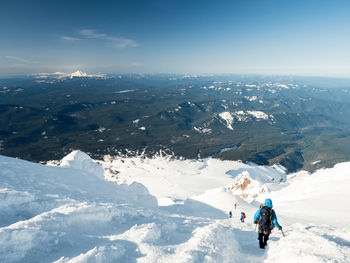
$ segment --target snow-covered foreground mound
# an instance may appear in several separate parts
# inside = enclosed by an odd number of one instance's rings
[[[348,169],[350,164],[340,164],[333,169],[323,170],[313,175],[303,174],[285,182],[287,177],[281,167],[262,167],[212,159],[197,161],[160,158],[149,159],[139,158],[118,159],[103,163],[106,178],[112,182],[104,181],[102,177],[103,169],[82,152],[75,151],[62,160],[60,167],[46,166],[0,156],[0,262],[242,262],[350,262],[350,233],[344,216],[350,213],[348,206],[344,207],[350,196],[344,185],[350,181],[343,169]],[[273,199],[280,224],[284,227],[286,238],[277,229],[272,232],[267,250],[258,249],[257,235],[251,220],[259,204],[254,198],[263,198],[266,194]],[[246,223],[239,222],[240,211],[245,211],[247,215]],[[327,215],[325,206],[333,205],[332,215]],[[233,219],[226,216],[230,209],[233,213]],[[318,202],[326,202],[318,206]]]

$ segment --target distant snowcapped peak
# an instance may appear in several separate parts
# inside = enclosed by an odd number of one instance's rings
[[[86,73],[79,70],[76,71],[70,74],[71,79],[73,77],[86,77],[90,76]]]

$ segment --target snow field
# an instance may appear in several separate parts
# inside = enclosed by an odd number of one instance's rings
[[[202,160],[176,160],[169,158],[151,158],[133,157],[131,158],[118,158],[109,162],[100,162],[104,167],[106,180],[129,184],[136,181],[146,186],[152,195],[156,196],[159,202],[172,203],[171,199],[176,200],[178,199],[183,200],[193,196],[202,194],[207,190],[227,186],[233,183],[235,178],[242,174],[258,185],[250,185],[248,189],[244,190],[241,189],[240,193],[251,195],[250,191],[259,193],[261,187],[268,191],[269,186],[261,186],[262,183],[274,183],[279,184],[280,180],[285,181],[286,177],[285,173],[279,166],[265,167],[267,166],[248,165],[238,161],[226,161],[210,158]],[[110,174],[107,170],[112,168],[113,171],[118,171],[118,175]]]
[[[103,169],[82,152],[75,151],[61,161],[61,167],[46,166],[0,156],[0,262],[81,262],[262,262],[350,262],[350,235],[348,222],[349,178],[347,174],[350,163],[340,164],[331,169],[324,169],[312,174],[303,172],[287,176],[281,166],[265,167],[230,161],[222,161],[209,158],[204,160],[175,160],[166,157],[149,159],[140,157],[128,158],[118,158],[109,162],[101,162],[105,170],[104,175],[108,181],[102,179]],[[266,251],[259,249],[253,218],[255,212],[265,197],[271,197],[280,223],[286,236],[276,229],[272,230]],[[241,210],[247,215],[245,224],[239,221]],[[332,214],[324,216],[325,207]],[[228,211],[233,211],[233,218],[228,218]]]

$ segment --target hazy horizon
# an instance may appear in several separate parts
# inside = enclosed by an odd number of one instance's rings
[[[61,73],[69,75],[77,71],[80,71],[89,75],[92,74],[100,74],[113,77],[113,76],[124,75],[137,75],[152,76],[170,75],[168,76],[177,75],[185,76],[187,75],[190,77],[221,76],[225,77],[226,76],[246,77],[275,78],[280,78],[278,77],[287,78],[304,78],[327,79],[342,80],[346,80],[344,81],[350,80],[350,76],[337,76],[315,75],[305,75],[299,74],[301,75],[291,74],[270,74],[248,73],[202,73],[186,72],[182,73],[160,72],[149,73],[145,72],[108,72],[110,73],[104,72],[98,72],[86,71],[78,69],[77,70],[62,72],[64,71],[46,72],[40,72],[23,74],[1,75],[0,76],[1,79],[12,78],[19,78],[24,77],[37,76],[42,74],[53,75],[56,73]]]

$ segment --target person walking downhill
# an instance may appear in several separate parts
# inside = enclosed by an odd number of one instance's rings
[[[271,208],[273,207],[271,199],[266,199],[263,207],[259,208],[257,212],[255,213],[254,218],[254,224],[259,224],[259,228],[258,235],[259,245],[261,249],[264,249],[267,244],[268,239],[271,232],[275,225],[279,230],[282,230],[282,228],[279,224],[277,220],[277,217],[275,211]]]
[[[243,224],[245,219],[246,217],[246,216],[244,212],[241,212],[241,215],[240,220]]]

